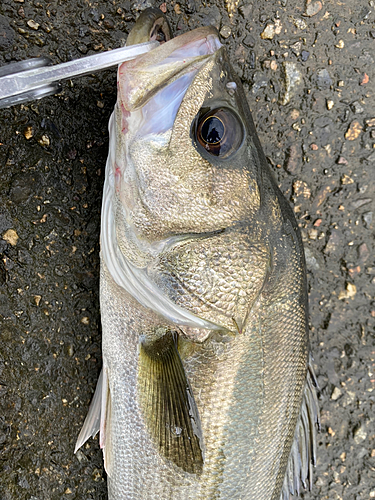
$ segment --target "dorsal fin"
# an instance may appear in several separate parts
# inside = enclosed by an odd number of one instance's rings
[[[312,364],[312,359],[310,355],[308,367],[307,378],[302,401],[300,416],[297,423],[294,440],[290,454],[281,494],[279,500],[290,500],[290,495],[299,495],[302,486],[311,490],[312,484],[312,466],[316,464],[316,432],[320,427],[319,411],[316,390],[318,386]]]

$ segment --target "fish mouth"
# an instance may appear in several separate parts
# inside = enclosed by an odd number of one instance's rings
[[[119,66],[118,75],[118,97],[120,106],[124,113],[128,114],[140,109],[142,110],[143,119],[140,124],[139,130],[142,136],[151,133],[161,134],[172,126],[178,109],[185,94],[198,71],[222,46],[219,40],[217,30],[213,27],[209,26],[197,29],[179,36],[168,41],[153,50]]]

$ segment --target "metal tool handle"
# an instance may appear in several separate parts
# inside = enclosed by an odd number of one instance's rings
[[[0,107],[7,107],[28,100],[42,97],[53,93],[57,87],[56,82],[66,79],[91,73],[117,65],[125,61],[132,59],[157,47],[159,43],[154,41],[117,49],[66,62],[53,66],[46,66],[48,63],[48,58],[32,59],[18,63],[14,63],[0,68]]]

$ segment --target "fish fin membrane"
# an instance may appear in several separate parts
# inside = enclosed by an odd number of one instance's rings
[[[108,475],[110,475],[111,461],[109,454],[111,447],[109,443],[111,433],[109,429],[111,408],[111,397],[110,399],[107,371],[104,367],[99,376],[95,392],[89,408],[89,410],[77,440],[74,453],[76,453],[83,444],[91,437],[94,437],[100,430],[100,446],[103,451],[105,469]]]
[[[104,373],[105,377],[103,391],[101,416],[100,433],[100,446],[103,452],[104,466],[106,472],[109,477],[112,475],[113,466],[112,453],[112,444],[111,439],[112,433],[111,424],[112,420],[111,416],[112,410],[111,397],[107,375],[106,369]]]
[[[320,430],[320,421],[318,403],[316,391],[318,386],[312,364],[312,358],[310,355],[308,365],[307,378],[302,401],[300,416],[297,423],[294,439],[289,458],[280,499],[281,500],[289,500],[291,495],[299,495],[301,490],[301,485],[305,488],[311,490],[312,484],[313,468],[316,464],[316,437],[317,429]]]
[[[140,348],[138,382],[140,403],[146,426],[155,445],[159,450],[160,454],[188,473],[198,474],[202,472],[204,460],[202,441],[202,433],[198,410],[177,348],[178,335],[168,330],[167,333],[157,340],[149,344],[141,344]]]
[[[101,410],[103,379],[103,370],[102,370],[99,377],[94,395],[90,405],[88,413],[85,420],[82,428],[76,442],[74,453],[76,453],[90,437],[93,437],[100,431]]]

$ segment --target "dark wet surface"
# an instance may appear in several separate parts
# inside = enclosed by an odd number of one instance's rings
[[[180,33],[204,24],[215,24],[220,30],[246,90],[260,138],[284,194],[292,203],[304,237],[309,276],[311,343],[319,382],[322,423],[313,491],[304,495],[304,499],[354,500],[375,498],[375,356],[374,337],[375,315],[374,209],[375,171],[375,5],[372,1],[322,2],[313,0],[307,4],[294,0],[242,2],[230,20],[223,1],[210,4],[189,0],[165,5],[173,29]],[[74,444],[94,390],[101,363],[98,291],[100,204],[108,141],[107,124],[116,96],[116,78],[114,69],[64,83],[60,95],[0,112],[0,500],[106,499],[106,491],[101,454],[96,440],[90,442],[74,457]],[[40,1],[2,0],[0,7],[0,64],[45,55],[56,63],[122,45],[143,2]]]

